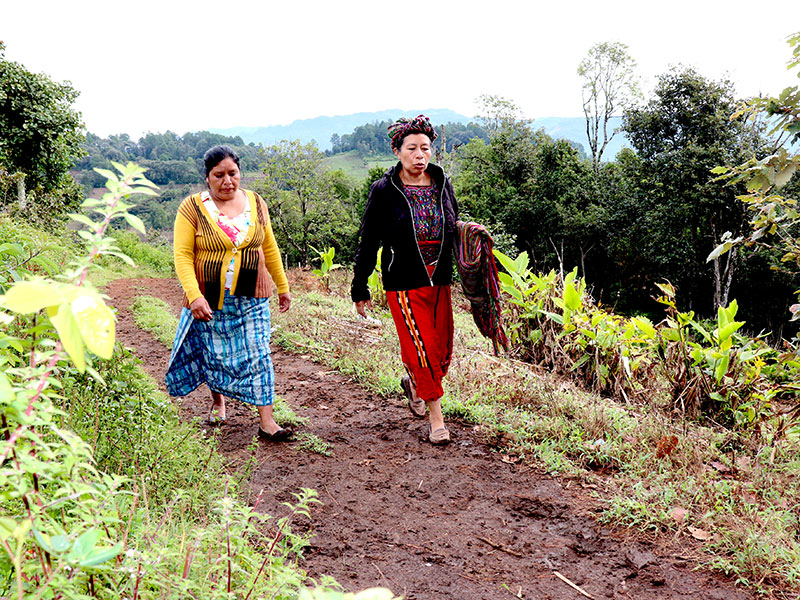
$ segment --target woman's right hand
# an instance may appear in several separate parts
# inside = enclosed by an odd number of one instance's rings
[[[201,321],[210,321],[213,317],[211,308],[206,299],[202,296],[201,296],[192,302],[189,307],[194,318]]]
[[[364,318],[367,318],[366,307],[372,310],[373,306],[371,300],[364,300],[355,302],[355,306],[357,314]]]

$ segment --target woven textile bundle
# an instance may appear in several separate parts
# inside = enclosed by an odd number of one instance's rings
[[[471,305],[473,318],[479,330],[484,336],[492,339],[494,354],[498,354],[500,348],[507,351],[509,346],[502,322],[500,302],[500,292],[498,274],[493,252],[493,240],[485,227],[477,223],[457,221],[458,235],[456,239],[456,263],[464,293]]]

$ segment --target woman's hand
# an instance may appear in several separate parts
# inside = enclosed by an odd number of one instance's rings
[[[363,318],[367,318],[366,308],[373,309],[373,306],[371,300],[363,300],[355,303],[356,312]]]
[[[206,299],[202,296],[193,301],[189,307],[194,318],[201,321],[209,321],[213,319],[212,311]]]
[[[279,311],[282,313],[286,312],[290,309],[291,303],[291,294],[288,292],[284,293],[278,294],[279,302]]]

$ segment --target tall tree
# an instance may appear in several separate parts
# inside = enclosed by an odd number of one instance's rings
[[[636,169],[628,174],[637,182],[629,190],[637,199],[621,212],[616,211],[615,227],[622,231],[621,238],[638,239],[640,260],[648,261],[650,279],[667,278],[680,287],[683,295],[694,308],[707,314],[713,308],[727,303],[736,257],[729,255],[726,263],[706,267],[705,258],[725,231],[739,232],[744,224],[744,209],[733,201],[736,191],[714,180],[711,170],[718,165],[738,162],[745,156],[754,152],[759,137],[755,132],[730,119],[736,105],[732,84],[728,81],[715,82],[706,79],[690,68],[676,68],[660,76],[653,99],[644,107],[631,109],[625,113],[623,127],[638,156],[638,162],[626,161]]]
[[[599,173],[599,165],[603,154],[608,144],[618,132],[616,128],[609,133],[609,120],[614,116],[619,116],[640,96],[638,80],[635,74],[636,61],[629,55],[626,44],[616,42],[603,42],[592,47],[579,66],[577,72],[583,79],[582,91],[583,109],[586,120],[586,130],[595,173]]]
[[[524,119],[519,106],[511,100],[498,95],[481,94],[475,102],[478,108],[477,119],[487,132],[490,138],[500,133],[504,128],[513,127],[519,124],[530,124],[530,121]]]
[[[321,250],[332,246],[337,249],[337,255],[346,260],[346,253],[338,252],[346,248],[361,216],[356,216],[351,203],[351,190],[343,171],[327,171],[322,164],[324,156],[315,143],[301,144],[299,140],[284,141],[263,150],[264,161],[263,170],[265,178],[257,187],[269,204],[276,235],[282,248],[286,250],[292,249],[291,256],[305,266],[309,264],[311,245]]]
[[[5,57],[5,45],[0,41],[0,140],[0,165],[11,174],[22,173],[19,201],[24,206],[26,199],[26,192],[51,193],[56,189],[75,186],[68,172],[78,158],[82,155],[81,144],[84,140],[81,116],[72,106],[79,93],[69,84],[55,82],[46,75],[32,73],[19,63],[8,61]]]

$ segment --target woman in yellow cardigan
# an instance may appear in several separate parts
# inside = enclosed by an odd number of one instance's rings
[[[225,395],[257,406],[260,419],[258,437],[272,441],[282,441],[291,437],[291,431],[278,425],[273,418],[274,381],[270,350],[270,318],[269,301],[273,280],[277,288],[281,313],[290,309],[291,295],[265,202],[254,192],[238,188],[241,177],[238,155],[228,146],[214,146],[204,156],[207,191],[187,197],[179,207],[174,226],[174,256],[176,272],[185,293],[184,304],[165,380],[169,394],[182,397],[206,382],[213,396],[208,424],[217,425],[226,422]]]

